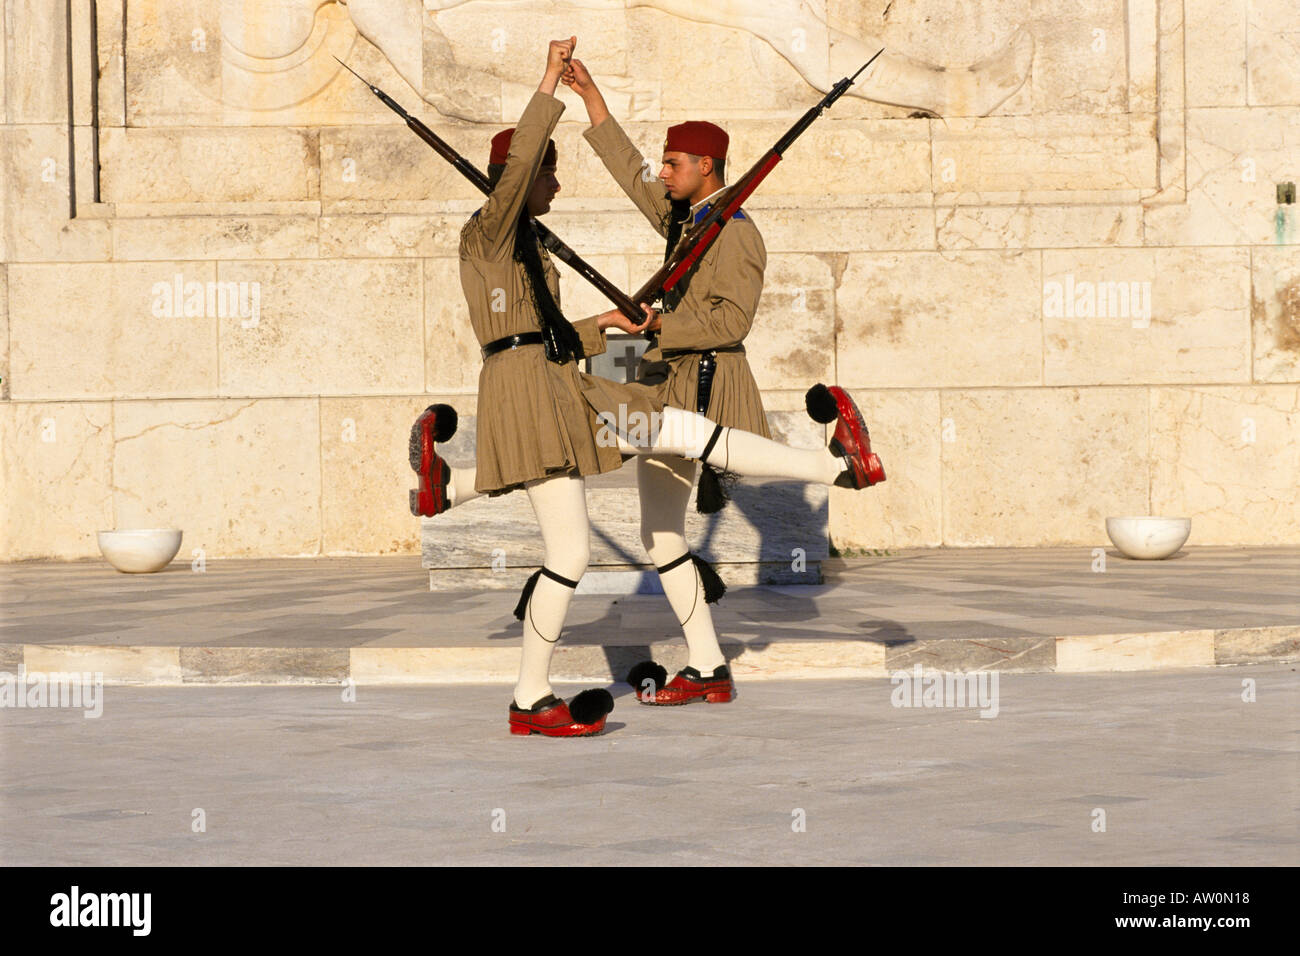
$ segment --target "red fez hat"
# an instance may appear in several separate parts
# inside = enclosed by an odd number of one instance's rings
[[[664,147],[664,152],[683,152],[700,156],[709,156],[715,159],[725,159],[729,140],[728,134],[715,124],[702,121],[690,121],[669,127]]]
[[[508,129],[497,134],[492,138],[489,164],[494,165],[504,165],[507,161],[510,144],[515,129]],[[548,141],[548,146],[542,164],[544,166],[555,166],[557,161],[557,153],[555,144],[553,139]]]

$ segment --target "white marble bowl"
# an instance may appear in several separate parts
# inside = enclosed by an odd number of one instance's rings
[[[1171,556],[1180,550],[1190,535],[1191,519],[1150,516],[1135,517],[1107,517],[1106,522],[1106,531],[1113,544],[1125,556],[1136,559],[1163,559]]]
[[[99,531],[97,536],[100,550],[108,562],[119,571],[133,573],[145,573],[158,571],[168,565],[177,554],[181,543],[182,531],[177,529],[142,529],[130,530]]]

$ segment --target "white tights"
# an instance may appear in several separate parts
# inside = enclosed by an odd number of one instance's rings
[[[696,472],[696,461],[672,455],[637,456],[636,462],[638,489],[641,511],[641,540],[653,564],[659,568],[680,557],[689,550],[685,534],[686,513]],[[688,665],[706,675],[725,662],[715,631],[711,611],[705,599],[703,586],[693,561],[687,560],[667,571],[659,572],[661,585],[683,631],[688,647]]]
[[[577,582],[586,570],[590,555],[590,531],[584,479],[579,475],[566,474],[535,480],[525,486],[541,530],[545,549],[544,566],[559,575]],[[528,707],[552,692],[549,680],[550,661],[571,601],[573,589],[542,574],[537,580],[525,611],[520,671],[514,698],[519,707]]]

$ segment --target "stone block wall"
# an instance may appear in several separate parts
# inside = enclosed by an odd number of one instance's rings
[[[1286,0],[1016,0],[964,6],[925,0],[680,4],[505,2],[214,3],[209,0],[99,0],[93,47],[90,0],[72,2],[70,79],[63,2],[0,0],[0,560],[94,557],[100,528],[181,526],[185,557],[419,553],[420,523],[407,512],[406,434],[415,413],[437,400],[474,415],[479,356],[458,286],[455,240],[476,193],[334,61],[339,55],[481,165],[490,135],[514,122],[540,76],[546,36],[572,34],[635,142],[655,160],[667,124],[708,117],[731,132],[730,170],[745,170],[841,72],[842,51],[878,42],[917,63],[947,65],[942,116],[883,75],[877,100],[847,95],[802,138],[747,206],[769,249],[764,300],[747,346],[770,411],[798,411],[808,384],[832,380],[855,391],[890,479],[865,493],[830,489],[829,536],[837,548],[1102,545],[1107,514],[1191,515],[1197,544],[1300,544],[1300,210],[1284,187],[1300,182],[1300,25]],[[663,247],[585,146],[582,102],[562,89],[567,108],[557,132],[562,192],[546,223],[617,284],[632,289],[656,268]],[[574,318],[606,307],[591,289],[566,270],[562,298]]]

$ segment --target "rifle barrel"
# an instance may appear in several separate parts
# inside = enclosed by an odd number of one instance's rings
[[[885,48],[881,48],[878,52],[869,59],[850,79],[850,83],[854,82],[861,73],[877,58],[883,53]]]
[[[368,87],[371,85],[366,81],[343,61],[336,56],[333,57],[346,69],[364,83]]]

